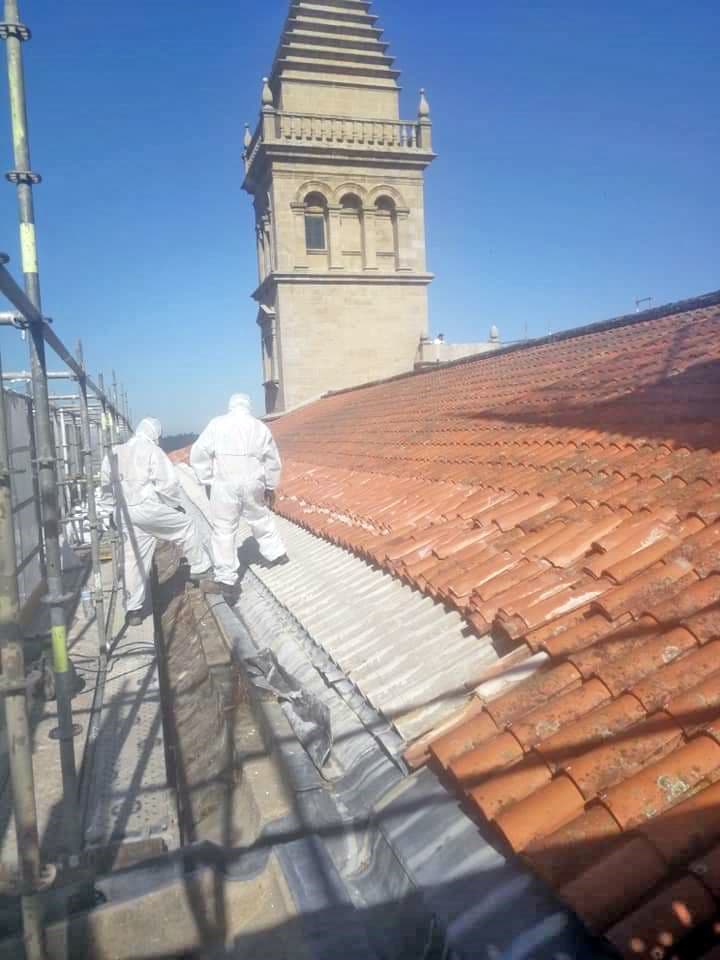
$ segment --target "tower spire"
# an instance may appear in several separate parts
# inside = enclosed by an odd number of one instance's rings
[[[376,15],[372,13],[370,0],[291,0],[289,13],[273,65],[270,82],[285,109],[295,110],[299,98],[319,97],[321,106],[329,84],[333,86],[335,98],[342,100],[342,109],[335,111],[358,116],[361,103],[374,114],[387,113],[388,98],[394,96],[397,109],[399,71],[394,68],[394,59],[388,52],[389,44],[382,39],[383,32]],[[375,98],[383,104],[374,112],[366,97],[370,91],[377,91]],[[352,96],[353,91],[363,90],[364,97]]]

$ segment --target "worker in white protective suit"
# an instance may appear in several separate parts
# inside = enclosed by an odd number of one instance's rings
[[[143,620],[142,611],[155,548],[159,540],[180,543],[190,566],[191,578],[198,580],[211,574],[212,564],[195,523],[184,511],[180,485],[173,465],[158,444],[162,433],[160,421],[149,417],[140,421],[133,438],[113,448],[112,458],[105,457],[101,469],[101,479],[104,495],[110,494],[119,513],[123,534],[127,625],[137,627]]]
[[[210,503],[213,527],[212,550],[215,566],[215,585],[226,594],[231,594],[238,581],[238,564],[237,541],[241,517],[246,520],[257,543],[261,555],[268,566],[289,562],[270,507],[274,504],[275,490],[280,481],[281,459],[269,428],[252,415],[250,398],[244,394],[234,394],[230,400],[228,413],[212,420],[192,447],[189,461],[201,483],[211,485]]]

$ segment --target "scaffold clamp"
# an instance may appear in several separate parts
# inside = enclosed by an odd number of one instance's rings
[[[41,175],[32,171],[22,170],[11,170],[6,173],[6,179],[10,182],[14,184],[37,185],[41,183],[42,179]]]
[[[30,29],[26,24],[18,23],[0,22],[0,38],[4,40],[12,38],[17,39],[23,42],[31,40],[32,35]]]

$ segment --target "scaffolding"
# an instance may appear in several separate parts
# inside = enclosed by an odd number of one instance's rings
[[[0,291],[14,310],[0,314],[0,325],[21,331],[29,346],[30,370],[2,374],[0,409],[0,697],[4,702],[10,781],[18,854],[17,875],[0,874],[0,894],[21,897],[24,953],[29,960],[40,960],[46,956],[40,894],[52,887],[80,884],[89,870],[83,856],[82,815],[73,741],[77,731],[73,721],[74,672],[68,651],[67,611],[78,599],[76,592],[65,592],[63,580],[63,550],[66,545],[89,547],[92,590],[84,598],[94,605],[99,673],[107,658],[108,638],[120,583],[122,542],[117,530],[102,538],[95,493],[102,459],[111,454],[112,444],[126,440],[131,432],[127,395],[114,374],[111,392],[105,390],[102,375],[97,384],[86,372],[81,343],[75,356],[60,339],[42,310],[32,189],[41,179],[31,168],[21,45],[30,38],[30,31],[20,20],[17,0],[4,0],[4,19],[0,26],[0,36],[6,43],[14,165],[7,178],[17,189],[23,290],[6,269],[9,257],[0,253]],[[55,863],[44,863],[41,855],[29,716],[24,626],[30,609],[38,603],[49,611],[49,640],[58,717],[57,739],[62,769],[62,830],[65,852]],[[109,542],[113,575],[107,611],[100,550]],[[49,348],[66,368],[48,372],[46,354]],[[67,383],[77,391],[50,395],[49,382]],[[24,430],[24,442],[17,443],[17,435]],[[9,388],[13,385],[25,388],[25,393]]]

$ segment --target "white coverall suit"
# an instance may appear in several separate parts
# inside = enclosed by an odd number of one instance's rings
[[[265,491],[274,491],[280,480],[281,460],[270,430],[250,413],[250,400],[246,395],[238,394],[231,397],[228,414],[212,420],[192,447],[190,462],[202,484],[211,484],[210,500],[213,525],[212,550],[215,567],[215,581],[234,587],[238,577],[237,537],[241,517],[246,520],[264,558],[271,562],[283,556],[286,551],[277,529],[272,513],[265,504]]]
[[[162,428],[157,420],[150,418],[141,420],[132,439],[113,448],[113,463],[105,456],[101,470],[102,492],[112,493],[115,505],[119,509],[124,541],[124,572],[127,613],[138,612],[143,607],[154,551],[158,540],[181,543],[193,576],[209,572],[212,563],[192,518],[176,509],[183,505],[180,486],[172,463],[158,445]]]

